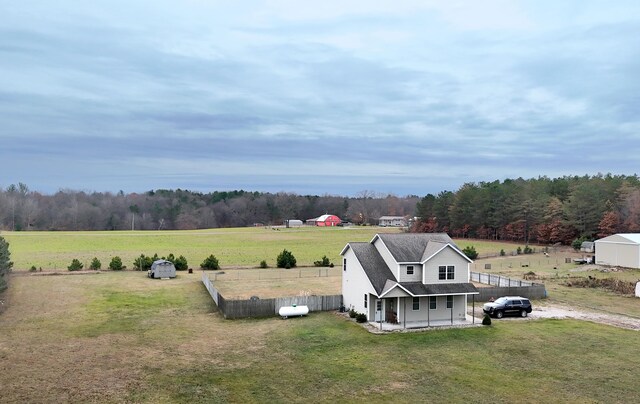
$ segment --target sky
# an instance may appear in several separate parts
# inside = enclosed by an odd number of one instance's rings
[[[20,182],[44,194],[60,190],[145,192],[154,189],[186,189],[205,192],[239,189],[251,191],[353,196],[365,190],[401,196],[454,191],[467,182],[606,173],[632,175],[640,172],[640,1],[428,1],[327,0],[320,2],[284,0],[256,1],[155,0],[151,1],[0,1],[0,188]]]

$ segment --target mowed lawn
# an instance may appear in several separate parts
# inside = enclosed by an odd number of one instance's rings
[[[153,403],[196,402],[554,402],[636,402],[640,394],[638,350],[640,333],[586,322],[566,320],[504,321],[489,327],[375,335],[337,313],[313,313],[307,317],[291,319],[225,320],[219,315],[200,281],[200,274],[180,273],[175,280],[151,280],[137,272],[105,272],[93,275],[35,276],[14,276],[5,297],[7,310],[0,316],[0,402],[149,402]]]

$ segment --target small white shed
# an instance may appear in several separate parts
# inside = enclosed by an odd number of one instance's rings
[[[148,277],[157,279],[160,278],[176,278],[176,270],[174,265],[172,262],[165,260],[157,260],[153,262],[150,270],[148,272]]]
[[[619,233],[595,241],[595,250],[596,264],[603,265],[617,266],[631,268],[640,268],[640,233]]]

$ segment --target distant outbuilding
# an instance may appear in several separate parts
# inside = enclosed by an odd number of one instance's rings
[[[160,278],[176,278],[176,269],[173,263],[169,261],[165,260],[157,260],[153,262],[150,270],[148,272],[148,277],[157,279]]]
[[[330,227],[339,225],[341,223],[341,219],[334,215],[329,214],[325,214],[316,218],[306,220],[306,225],[311,225],[323,227]]]
[[[378,225],[382,227],[406,227],[408,223],[407,218],[406,218],[402,216],[381,216],[378,220]]]
[[[596,264],[602,265],[617,266],[631,268],[640,268],[640,233],[619,233],[595,241],[595,248]]]
[[[302,220],[294,219],[288,219],[284,221],[285,226],[288,228],[297,227],[301,227],[303,224]]]

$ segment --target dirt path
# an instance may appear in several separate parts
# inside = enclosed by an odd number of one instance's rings
[[[586,310],[582,309],[577,309],[566,306],[555,304],[546,304],[539,306],[534,306],[533,312],[529,315],[528,319],[551,318],[559,319],[568,318],[594,322],[622,328],[640,331],[640,319],[626,316]],[[498,321],[523,320],[516,317],[504,318]]]

